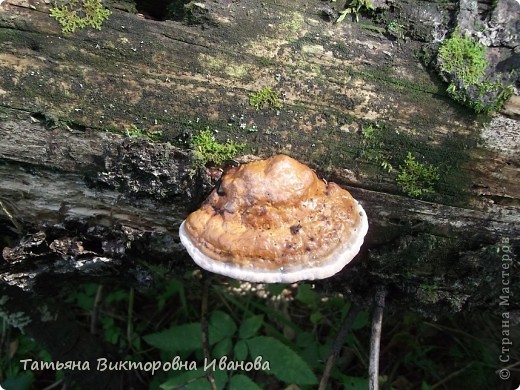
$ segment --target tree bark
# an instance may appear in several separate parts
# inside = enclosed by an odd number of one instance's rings
[[[195,171],[194,155],[182,144],[188,134],[209,125],[221,142],[229,139],[246,144],[246,153],[264,156],[285,152],[314,167],[320,176],[346,187],[368,212],[370,230],[358,259],[337,276],[315,284],[323,290],[347,292],[369,302],[375,285],[387,286],[387,306],[405,306],[433,316],[442,312],[494,307],[501,290],[501,255],[507,248],[518,248],[520,195],[518,139],[520,132],[519,120],[499,114],[490,119],[478,116],[448,100],[443,83],[419,63],[416,54],[424,43],[411,39],[394,41],[383,34],[378,26],[346,22],[338,25],[325,20],[320,2],[299,1],[199,3],[197,24],[152,20],[113,8],[113,13],[100,31],[87,29],[66,35],[48,14],[48,4],[9,0],[0,7],[0,159],[0,203],[5,238],[0,278],[4,285],[45,294],[77,280],[109,280],[125,278],[137,286],[144,286],[155,278],[134,260],[143,258],[174,270],[194,268],[178,240],[178,224],[211,191],[212,179],[207,171]],[[409,198],[396,183],[397,172],[409,151],[420,161],[439,166],[441,177],[433,195],[422,200]],[[249,96],[266,85],[281,93],[282,108],[257,110],[249,105]],[[146,134],[162,134],[164,143],[126,136],[138,127]],[[369,128],[377,134],[376,142],[366,134]],[[383,161],[394,167],[382,169]]]

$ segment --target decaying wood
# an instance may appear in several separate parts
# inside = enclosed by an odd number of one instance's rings
[[[319,1],[229,2],[206,3],[208,19],[193,27],[180,22],[148,20],[116,9],[101,30],[83,30],[67,36],[48,14],[48,4],[6,1],[0,14],[0,159],[0,195],[4,232],[19,236],[4,249],[5,262],[0,269],[2,282],[27,290],[56,288],[60,276],[116,278],[125,277],[137,285],[154,278],[132,262],[132,256],[140,256],[170,267],[194,268],[179,244],[177,229],[181,220],[209,193],[212,180],[203,172],[195,172],[191,153],[179,146],[126,137],[125,132],[133,126],[177,140],[198,121],[219,130],[216,137],[246,143],[248,152],[263,156],[286,152],[314,167],[321,176],[345,186],[363,205],[369,217],[370,231],[358,260],[338,276],[316,284],[324,290],[348,292],[369,299],[375,285],[388,286],[388,305],[405,305],[433,315],[446,310],[486,307],[500,294],[499,256],[495,246],[507,239],[512,246],[518,245],[520,193],[518,139],[519,121],[499,114],[488,122],[451,102],[443,92],[444,85],[421,66],[414,54],[421,44],[413,40],[397,42],[354,23],[333,24],[323,20]],[[364,139],[359,130],[366,124],[381,125],[407,141],[406,148],[416,148],[435,155],[461,153],[456,167],[449,171],[437,196],[428,200],[410,199],[398,189],[394,174],[384,174],[378,161],[359,158]],[[267,85],[282,93],[283,108],[258,111],[248,105],[248,95]],[[462,192],[449,192],[461,177]]]
[[[154,285],[155,275],[142,262],[162,266],[174,276],[195,268],[177,239],[179,223],[206,197],[213,183],[209,173],[195,169],[194,156],[182,143],[188,133],[209,125],[221,142],[229,139],[246,144],[246,153],[264,156],[285,152],[314,167],[320,176],[346,187],[368,212],[370,229],[358,259],[336,276],[314,284],[319,290],[349,294],[360,304],[369,304],[377,286],[384,286],[387,292],[386,307],[407,307],[429,315],[476,309],[497,310],[502,286],[502,254],[511,248],[518,250],[520,228],[519,125],[512,100],[506,112],[486,121],[453,103],[444,92],[446,87],[420,64],[416,56],[424,42],[391,39],[365,23],[330,23],[323,2],[302,0],[196,2],[196,24],[153,20],[126,12],[125,3],[111,2],[113,14],[100,31],[87,29],[65,36],[50,15],[48,3],[30,0],[8,0],[0,6],[0,237],[3,261],[0,267],[0,311],[13,325],[22,326],[59,360],[90,360],[110,354],[68,319],[67,314],[51,297],[66,286],[85,281],[124,283],[144,290]],[[381,169],[381,159],[403,156],[410,150],[429,162],[447,160],[435,196],[422,200],[407,198],[395,183],[396,171],[390,173]],[[249,105],[249,94],[268,86],[281,93],[282,108],[257,110]],[[117,388],[120,378],[98,372],[95,377],[76,373],[79,382],[93,380],[90,387]],[[386,134],[381,145],[368,145],[360,129],[370,126]],[[137,127],[171,142],[156,142],[124,135]],[[453,4],[423,4],[423,8],[447,7],[447,12],[454,12]],[[508,310],[518,310],[518,302],[511,298]],[[413,38],[424,25],[416,22]],[[64,342],[54,345],[57,333]],[[396,1],[393,7],[409,3]]]

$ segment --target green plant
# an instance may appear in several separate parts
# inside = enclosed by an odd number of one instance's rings
[[[264,370],[275,376],[279,381],[304,385],[317,383],[316,377],[305,361],[296,353],[275,337],[258,335],[259,331],[266,325],[263,315],[249,315],[238,325],[230,315],[220,310],[213,310],[209,317],[208,333],[212,359],[205,364],[210,365],[214,362],[215,378],[220,384],[219,388],[224,388],[224,383],[248,382],[248,388],[259,388],[245,375],[233,372],[238,370],[230,367],[239,362],[248,362],[257,371]],[[197,355],[202,352],[201,327],[200,321],[171,327],[166,330],[144,336],[144,340],[150,345],[169,354],[189,356],[193,354]],[[160,386],[164,389],[173,389],[190,381],[194,381],[204,385],[208,381],[196,361],[190,361],[192,368],[198,367],[191,371],[180,371],[172,375]],[[255,360],[258,364],[254,365]]]
[[[53,8],[50,9],[50,16],[56,19],[62,27],[62,32],[67,33],[74,33],[77,29],[81,29],[90,26],[96,29],[100,30],[103,21],[108,19],[111,14],[110,10],[104,8],[102,0],[63,0],[54,4]]]
[[[414,156],[409,151],[403,165],[399,167],[399,172],[396,181],[400,188],[408,195],[414,197],[421,197],[421,196],[434,193],[433,187],[440,178],[438,167],[432,166],[426,166],[416,161]]]
[[[279,92],[274,91],[269,87],[264,87],[257,92],[249,94],[249,102],[250,106],[254,107],[258,110],[270,107],[270,108],[274,108],[278,109],[282,108],[282,104],[280,101],[280,96]]]
[[[125,134],[129,137],[132,138],[146,138],[151,141],[160,141],[162,138],[162,132],[158,131],[154,132],[147,130],[143,130],[134,125],[131,125],[130,129],[126,130]]]
[[[206,126],[206,129],[191,137],[190,145],[193,149],[195,157],[199,165],[203,166],[208,163],[212,163],[216,165],[220,165],[226,160],[230,159],[236,156],[239,152],[243,150],[244,145],[230,140],[223,144],[218,142],[210,128]]]
[[[397,39],[404,39],[405,30],[405,26],[401,24],[394,20],[388,23],[386,31],[392,36],[396,38]]]
[[[354,15],[356,19],[356,22],[359,21],[359,15],[362,9],[367,10],[374,10],[373,5],[371,0],[351,0],[348,1],[345,9],[339,13],[339,17],[337,18],[336,23],[342,22],[347,15],[350,14]]]
[[[153,389],[187,389],[210,388],[206,373],[215,361],[214,376],[217,389],[286,388],[290,383],[310,390],[323,373],[335,339],[350,308],[350,302],[340,293],[325,293],[308,282],[290,286],[275,284],[251,288],[241,283],[212,281],[207,304],[207,330],[209,354],[206,366],[202,337],[200,280],[190,271],[177,278],[168,270],[154,267],[149,269],[157,277],[155,287],[147,292],[139,292],[125,286],[86,284],[63,289],[58,297],[74,316],[79,326],[96,330],[101,345],[105,344],[128,368],[131,361],[137,369],[121,372],[129,388],[143,386]],[[409,383],[411,388],[480,388],[483,383],[488,388],[506,388],[493,386],[498,344],[496,336],[501,324],[492,313],[483,318],[479,315],[464,312],[430,323],[415,312],[385,313],[385,331],[382,335],[381,361],[388,363],[382,366],[381,381],[393,386],[399,382]],[[21,389],[50,387],[49,380],[59,385],[67,371],[24,370],[20,361],[28,358],[38,361],[57,361],[59,356],[51,356],[29,337],[6,323],[0,323],[1,332],[0,387]],[[358,314],[330,373],[331,388],[368,389],[366,377],[370,330],[370,316],[366,309]],[[436,292],[435,281],[428,281],[418,286],[433,297]],[[254,367],[254,359],[262,355],[261,364]],[[151,365],[160,362],[160,367],[152,371]],[[512,352],[512,361],[518,360],[518,353]]]
[[[483,81],[481,84],[471,85],[465,88],[459,88],[453,83],[450,84],[447,89],[448,94],[455,100],[470,107],[476,112],[489,114],[502,108],[507,101],[513,94],[513,89],[511,85],[506,85],[501,81],[489,82],[491,81]]]
[[[49,362],[53,360],[48,352],[44,349],[35,341],[19,330],[11,326],[4,319],[0,323],[0,332],[1,336],[0,345],[1,350],[0,359],[0,387],[8,389],[23,389],[34,388],[33,384],[37,380],[41,373],[29,370],[24,370],[20,361],[29,358],[35,360]],[[59,377],[61,373],[56,373],[54,377]]]
[[[394,169],[392,165],[385,156],[383,149],[384,145],[379,138],[378,129],[374,128],[371,124],[367,126],[362,128],[363,142],[363,147],[361,151],[361,155],[370,161],[374,161],[379,163],[380,167],[388,173],[392,173]]]
[[[470,37],[462,36],[460,31],[456,30],[449,39],[444,41],[439,49],[438,58],[439,68],[442,76],[450,83],[447,89],[448,94],[455,100],[472,108],[478,113],[483,112],[488,114],[501,108],[513,93],[511,86],[506,86],[501,80],[493,81],[485,80],[486,70],[489,64],[486,58],[486,47]]]
[[[449,39],[444,41],[439,49],[440,70],[448,74],[456,74],[465,86],[472,84],[477,84],[482,78],[488,65],[486,57],[486,47],[471,38],[461,35],[460,31],[456,30]]]

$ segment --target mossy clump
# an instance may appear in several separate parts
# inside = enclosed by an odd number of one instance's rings
[[[426,166],[416,161],[414,156],[409,151],[403,165],[399,165],[399,173],[396,179],[398,185],[407,195],[414,197],[422,197],[422,196],[434,193],[433,187],[440,179],[439,171],[438,167],[430,165]]]
[[[74,33],[77,29],[81,29],[90,26],[100,31],[103,21],[108,19],[111,14],[110,10],[104,8],[102,0],[62,0],[55,3],[53,7],[50,10],[50,16],[56,19],[62,27],[62,33]]]
[[[460,31],[456,30],[450,38],[444,41],[439,49],[440,68],[442,72],[449,74],[456,74],[458,78],[466,84],[476,84],[481,80],[485,73],[488,63],[485,56],[487,48],[471,38],[461,35]]]
[[[130,138],[145,138],[149,140],[151,142],[158,142],[162,140],[162,132],[160,131],[155,131],[143,130],[132,124],[129,130],[128,128],[125,132],[125,136],[126,135]]]
[[[202,167],[209,163],[217,165],[221,165],[227,160],[231,159],[244,149],[244,145],[230,140],[226,141],[226,143],[221,143],[216,140],[214,134],[208,126],[206,129],[191,137],[190,145],[193,150],[197,163],[195,164]]]
[[[249,95],[249,102],[250,106],[254,107],[258,110],[266,108],[274,108],[278,109],[282,108],[282,104],[280,101],[280,93],[272,90],[270,87],[264,87],[258,91]]]
[[[387,24],[386,28],[386,32],[397,40],[403,40],[405,37],[406,30],[405,26],[401,24],[397,21],[396,20],[392,20]]]
[[[478,113],[483,112],[488,114],[494,111],[499,110],[512,94],[512,87],[506,85],[500,80],[486,81],[486,71],[489,66],[486,56],[486,47],[470,37],[462,35],[457,29],[449,39],[445,40],[440,46],[438,54],[438,64],[441,76],[450,84],[447,89],[448,94],[455,100],[472,108]]]
[[[365,158],[370,161],[374,161],[379,164],[382,169],[388,173],[391,173],[395,170],[389,161],[390,157],[383,149],[384,145],[380,138],[380,129],[378,129],[376,124],[375,126],[369,125],[362,128],[363,141],[362,142],[361,156]]]

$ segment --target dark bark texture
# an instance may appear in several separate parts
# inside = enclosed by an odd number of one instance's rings
[[[163,265],[174,274],[195,268],[178,241],[178,225],[207,195],[215,182],[207,170],[197,168],[195,156],[185,144],[190,134],[209,126],[221,142],[231,140],[245,144],[244,154],[265,156],[284,152],[313,167],[319,175],[348,189],[367,211],[370,229],[360,255],[336,277],[314,283],[320,291],[349,293],[361,302],[369,303],[377,286],[386,286],[386,307],[405,307],[430,315],[467,310],[498,310],[505,250],[518,251],[520,227],[520,125],[515,116],[515,96],[506,111],[485,119],[452,102],[445,93],[446,85],[418,59],[435,32],[436,20],[447,25],[458,12],[455,4],[398,1],[377,11],[387,18],[397,14],[408,17],[408,35],[396,39],[366,19],[335,24],[328,20],[335,13],[320,1],[226,1],[193,3],[180,21],[161,21],[126,12],[122,3],[111,4],[113,13],[100,30],[87,29],[64,35],[44,2],[9,0],[0,6],[0,227],[4,261],[0,266],[1,293],[18,300],[27,295],[51,296],[62,288],[89,280],[124,283],[144,290],[153,285],[155,276],[143,263]],[[422,163],[438,166],[440,175],[433,194],[417,200],[406,195],[395,181],[409,151]],[[256,109],[249,104],[249,95],[267,86],[280,93],[281,108]],[[161,134],[162,142],[128,136],[137,128],[148,135]],[[415,18],[410,7],[422,7],[436,18]],[[518,300],[511,298],[509,310],[518,310]],[[27,315],[32,316],[35,307],[27,307]]]

